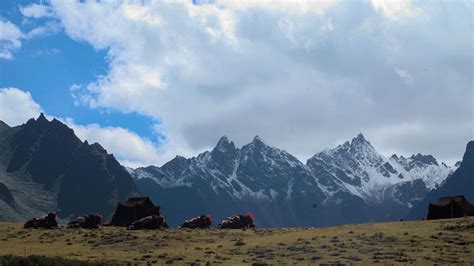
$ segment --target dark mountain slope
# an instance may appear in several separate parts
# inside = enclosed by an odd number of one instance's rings
[[[11,207],[14,207],[16,204],[12,194],[8,187],[5,184],[1,183],[0,184],[0,199]]]
[[[472,203],[474,203],[474,141],[470,141],[467,145],[463,159],[458,169],[451,175],[447,179],[441,186],[429,192],[425,198],[414,206],[407,218],[410,219],[421,219],[426,216],[428,204],[436,202],[441,197],[459,195],[463,195]]]
[[[16,203],[14,207],[4,200],[10,207],[7,213],[12,213],[12,208],[16,215],[0,215],[1,220],[19,219],[53,209],[60,209],[60,217],[64,218],[73,215],[81,215],[87,212],[100,212],[107,216],[111,215],[117,202],[124,200],[131,194],[138,194],[138,190],[129,173],[119,164],[117,160],[98,144],[89,145],[87,141],[83,143],[74,133],[74,131],[56,119],[48,121],[42,113],[38,119],[31,119],[25,124],[15,127],[10,127],[0,124],[0,180],[8,190]],[[0,204],[0,208],[7,208],[4,204]]]

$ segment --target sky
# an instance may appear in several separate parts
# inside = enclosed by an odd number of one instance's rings
[[[474,22],[473,2],[468,0],[436,1],[382,0],[334,1],[330,0],[277,2],[267,1],[147,1],[1,0],[0,5],[0,120],[14,127],[43,112],[49,117],[56,117],[71,127],[81,139],[100,143],[126,166],[161,165],[177,155],[190,157],[213,147],[221,136],[226,136],[238,145],[245,145],[257,134],[270,145],[286,150],[304,162],[317,152],[337,146],[361,133],[385,156],[395,153],[409,156],[414,153],[433,154],[438,160],[452,164],[461,159],[467,142],[474,139]]]

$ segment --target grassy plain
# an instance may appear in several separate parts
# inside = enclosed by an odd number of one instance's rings
[[[175,229],[147,231],[129,231],[123,228],[104,227],[97,230],[69,229],[62,227],[53,230],[23,229],[21,225],[16,223],[0,223],[0,255],[27,256],[36,255],[66,259],[111,264],[202,264],[319,264],[411,264],[425,265],[440,264],[461,264],[472,265],[474,261],[474,217],[466,218],[431,221],[399,222],[369,224],[347,225],[325,228],[293,228],[230,230],[181,230]]]

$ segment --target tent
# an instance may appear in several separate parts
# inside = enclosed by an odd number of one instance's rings
[[[443,197],[439,199],[437,203],[433,204],[429,203],[428,212],[426,219],[427,220],[442,219],[455,218],[467,216],[474,216],[474,206],[462,195],[457,196],[453,196]]]
[[[115,226],[128,226],[133,222],[142,218],[153,215],[160,215],[160,207],[153,204],[149,197],[133,197],[128,199],[125,203],[119,203],[113,216],[112,219],[108,225]]]

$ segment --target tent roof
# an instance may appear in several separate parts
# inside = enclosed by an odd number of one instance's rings
[[[119,203],[115,212],[111,220],[107,225],[122,226],[127,226],[136,220],[152,215],[160,215],[160,207],[153,204],[153,203],[149,197],[130,197],[127,201],[123,203]]]
[[[149,197],[130,197],[126,202],[122,204],[123,206],[128,207],[133,207],[137,205],[151,204],[154,205],[150,199]]]
[[[431,205],[440,206],[445,206],[449,204],[454,201],[454,202],[459,203],[468,203],[470,206],[470,204],[463,195],[459,195],[457,196],[448,196],[439,198],[438,202],[437,203]]]

